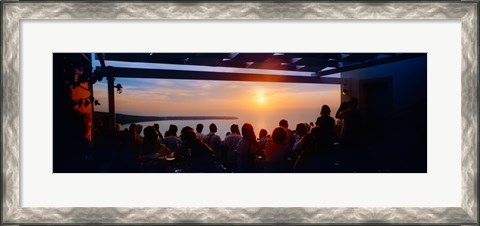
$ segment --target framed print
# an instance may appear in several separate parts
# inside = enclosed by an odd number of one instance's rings
[[[239,224],[450,224],[469,225],[478,224],[478,2],[435,2],[342,3],[313,2],[131,3],[98,2],[58,3],[2,2],[2,131],[2,224],[85,224],[89,223],[136,224],[230,223]],[[220,142],[233,123],[231,134],[241,132],[243,141],[255,144],[261,128],[266,128],[274,141],[245,162],[240,161],[240,141],[233,149],[236,165],[228,161],[228,149],[214,148],[210,141],[217,130]],[[284,145],[289,135],[284,122],[290,122],[299,143],[300,151],[274,158],[272,145]],[[305,160],[309,150],[330,150],[334,153],[347,153],[328,162],[322,154],[322,168]],[[169,127],[166,138],[179,131],[178,150],[158,138]],[[201,123],[212,132],[210,139],[199,139],[193,128]],[[320,117],[330,114],[339,120],[329,133]],[[139,152],[127,152],[132,131],[134,140],[141,135]],[[364,117],[353,128],[357,107]],[[199,144],[210,154],[198,157]],[[252,125],[255,129],[252,141],[247,139]],[[217,163],[215,167],[205,166],[210,159]],[[347,105],[340,111],[342,101]]]
[[[67,77],[67,90],[63,84],[54,82],[53,115],[53,173],[62,173],[296,173],[427,173],[427,53],[235,53],[53,53],[56,77]],[[85,140],[76,141],[65,134],[76,134],[73,123],[63,106],[78,112],[87,123],[83,133]],[[73,150],[72,144],[90,158],[85,159],[66,154],[62,150]],[[89,71],[75,78],[66,72],[76,73],[70,65],[79,65]],[[319,107],[312,103],[322,103],[319,117],[316,113]],[[385,71],[396,71],[389,76],[385,76]],[[388,153],[384,153],[384,147],[392,148]],[[323,68],[317,76],[312,72]],[[82,149],[84,143],[90,143],[88,148]],[[321,64],[333,65],[329,69]]]

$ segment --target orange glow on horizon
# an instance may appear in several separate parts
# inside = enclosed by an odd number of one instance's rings
[[[340,104],[339,86],[311,84],[269,83],[246,82],[192,81],[166,81],[164,86],[161,82],[154,83],[158,80],[147,80],[154,85],[149,84],[135,87],[130,87],[127,81],[117,81],[125,86],[123,94],[115,94],[116,113],[150,116],[206,116],[217,115],[221,116],[262,115],[267,119],[270,115],[284,112],[301,112],[310,111],[317,114],[323,104],[328,104],[334,113]],[[108,112],[108,101],[106,89],[95,90],[95,97],[103,104],[95,107],[95,110]]]

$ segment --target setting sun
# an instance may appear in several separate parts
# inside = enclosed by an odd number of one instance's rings
[[[257,102],[257,104],[261,104],[263,105],[266,100],[265,95],[265,91],[263,87],[262,88],[258,88],[256,92],[255,98]]]
[[[258,102],[260,103],[264,103],[265,101],[265,97],[263,96],[259,96],[257,99]]]

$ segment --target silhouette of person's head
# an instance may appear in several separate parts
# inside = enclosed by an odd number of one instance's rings
[[[144,140],[154,140],[158,138],[156,133],[154,127],[150,126],[147,126],[144,130]]]
[[[130,123],[129,129],[130,133],[136,133],[136,125],[137,124],[133,123],[131,125]]]
[[[171,123],[168,130],[170,133],[170,135],[176,135],[176,134],[178,131],[178,127],[176,125],[172,124]]]
[[[287,132],[285,128],[280,126],[274,129],[272,133],[272,140],[276,143],[280,144],[284,144],[286,140],[287,136]]]
[[[156,150],[156,142],[155,142],[158,138],[158,136],[153,127],[154,126],[146,126],[144,130],[144,137],[142,143],[143,147],[142,148],[142,154],[146,154],[155,152]]]
[[[192,127],[188,126],[184,127],[183,127],[181,131],[180,138],[182,141],[183,142],[186,138],[184,137],[188,135],[185,135],[191,132],[193,132],[193,134],[195,134],[194,129]],[[195,136],[196,138],[196,135]]]
[[[243,138],[251,142],[256,140],[256,136],[254,132],[254,129],[252,125],[248,123],[246,123],[242,126],[241,131],[242,129],[242,134]]]
[[[232,124],[230,128],[230,131],[233,133],[240,134],[239,127],[237,124]]]
[[[267,136],[268,133],[266,129],[261,129],[259,133],[259,137],[262,138],[266,136]]]
[[[182,131],[181,137],[182,141],[186,146],[190,146],[192,144],[199,141],[198,140],[197,137],[194,131],[189,129],[185,130],[185,132],[182,128],[183,133]]]
[[[159,124],[155,123],[153,126],[155,130],[159,130]]]
[[[186,126],[182,128],[181,133],[182,134],[186,132],[188,130],[194,131],[194,129],[193,128],[189,126]]]
[[[311,134],[317,139],[321,138],[321,135],[322,131],[320,127],[316,126],[317,127],[313,127],[311,130]]]
[[[308,129],[306,124],[304,123],[301,123],[297,124],[295,132],[296,132],[296,134],[300,136],[301,137],[302,137],[308,133]]]
[[[143,127],[142,125],[136,124],[136,127],[135,127],[138,134],[141,134]]]
[[[279,122],[279,126],[284,127],[282,128],[288,129],[288,125],[289,127],[288,122],[288,121],[284,119],[283,119]]]
[[[213,123],[211,123],[209,127],[210,131],[210,132],[214,133],[217,132],[217,126]]]
[[[323,105],[320,112],[320,115],[323,115],[321,116],[326,115],[326,116],[330,115],[331,111],[331,110],[328,105]]]
[[[196,130],[199,134],[200,133],[202,132],[204,127],[203,124],[197,124],[196,126]]]

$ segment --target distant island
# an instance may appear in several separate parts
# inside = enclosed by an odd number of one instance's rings
[[[182,120],[234,120],[238,119],[238,117],[232,116],[140,116],[120,114],[116,113],[116,122],[122,124],[127,124],[139,122],[157,121],[161,121]],[[93,117],[97,119],[102,119],[106,117],[108,117],[108,112],[96,112],[96,110],[93,114]]]

